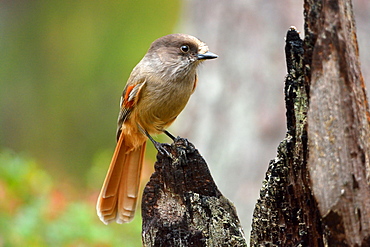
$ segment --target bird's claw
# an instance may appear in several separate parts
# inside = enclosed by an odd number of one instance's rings
[[[165,147],[166,144],[164,144],[157,142],[153,142],[154,145],[158,152],[163,156],[170,157],[170,158],[174,157],[172,155]]]

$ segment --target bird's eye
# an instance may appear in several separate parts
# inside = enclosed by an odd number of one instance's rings
[[[182,45],[180,48],[180,49],[183,53],[187,53],[190,49],[188,45]]]

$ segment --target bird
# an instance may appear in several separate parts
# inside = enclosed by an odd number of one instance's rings
[[[171,125],[184,108],[195,89],[198,81],[197,68],[203,61],[218,58],[216,54],[212,53],[204,42],[191,35],[178,33],[164,36],[157,39],[151,44],[147,52],[141,60],[133,69],[128,79],[120,100],[120,109],[118,117],[118,124],[116,134],[117,142],[111,162],[100,193],[98,197],[96,208],[98,216],[103,223],[107,224],[115,221],[120,224],[130,222],[134,218],[140,185],[141,173],[146,145],[148,138],[152,141],[157,150],[162,152],[160,143],[156,142],[151,136],[163,133],[167,134],[170,138],[175,139],[166,129]]]

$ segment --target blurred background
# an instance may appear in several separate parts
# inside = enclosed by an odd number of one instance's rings
[[[126,81],[132,69],[140,60],[153,40],[166,34],[180,32],[194,35],[207,43],[211,51],[219,55],[218,59],[206,62],[200,69],[198,86],[188,105],[170,130],[173,134],[188,138],[199,150],[204,157],[221,192],[235,204],[245,233],[249,238],[252,213],[269,161],[275,157],[278,144],[285,137],[285,115],[283,85],[286,72],[284,49],[284,35],[292,24],[303,32],[303,2],[291,0],[273,1],[241,0],[163,0],[160,4],[155,0],[93,1],[0,1],[0,246],[141,246],[141,219],[139,213],[133,223],[122,225],[113,224],[106,226],[100,222],[95,212],[95,203],[114,149],[116,124],[120,97]],[[366,82],[370,77],[370,53],[369,44],[370,2],[366,0],[354,0],[354,5],[363,74]],[[151,175],[156,152],[148,142],[143,187]],[[169,138],[158,136],[160,141],[169,142]]]

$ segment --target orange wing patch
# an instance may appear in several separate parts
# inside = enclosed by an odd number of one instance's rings
[[[140,89],[144,86],[145,82],[145,81],[131,85],[127,85],[121,97],[120,106],[120,110],[118,118],[118,124],[116,133],[117,137],[117,141],[119,139],[121,131],[122,124],[124,123],[137,102],[138,100],[138,94],[140,93]]]
[[[128,86],[127,86],[123,102],[123,106],[128,109],[129,109],[133,106],[135,101],[133,100],[134,98],[132,95],[132,90],[138,85],[130,85]]]

